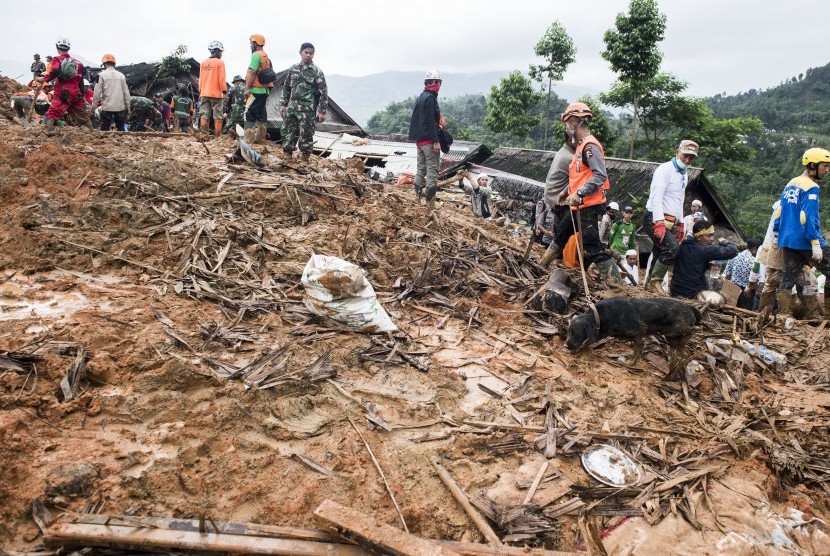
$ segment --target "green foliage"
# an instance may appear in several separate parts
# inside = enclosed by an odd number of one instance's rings
[[[488,113],[484,120],[485,124],[494,132],[508,133],[516,137],[525,137],[539,121],[538,116],[532,115],[531,110],[541,101],[542,95],[534,90],[531,81],[516,69],[505,78],[501,79],[499,85],[491,87],[491,94],[488,103]]]
[[[628,13],[618,13],[615,23],[616,28],[607,30],[604,36],[606,50],[602,52],[602,57],[611,64],[612,70],[619,75],[620,81],[631,84],[633,94],[639,94],[646,90],[647,86],[637,84],[651,79],[658,73],[663,56],[657,48],[657,43],[663,40],[665,33],[666,17],[659,12],[656,0],[631,0]]]
[[[611,153],[615,147],[618,140],[618,134],[612,123],[613,116],[609,113],[602,110],[602,105],[598,99],[589,95],[585,95],[577,100],[586,104],[591,108],[593,115],[589,128],[592,134],[600,141],[607,155]],[[564,126],[559,120],[560,136],[564,131]]]
[[[656,0],[631,0],[628,13],[618,13],[615,24],[616,28],[607,30],[604,36],[606,50],[602,52],[602,57],[610,63],[613,71],[618,74],[619,83],[626,85],[625,89],[618,92],[626,92],[625,105],[632,105],[635,118],[631,121],[634,125],[631,133],[629,158],[633,158],[636,136],[636,129],[638,106],[641,97],[649,91],[651,82],[658,73],[662,59],[662,54],[657,47],[657,43],[663,40],[665,33],[666,17],[659,12]]]
[[[366,125],[366,131],[371,134],[382,135],[400,134],[407,135],[409,131],[409,126],[413,109],[416,99],[413,97],[402,101],[390,103],[385,110],[378,112],[371,116]]]
[[[188,49],[186,45],[179,45],[167,56],[162,58],[159,69],[156,75],[156,82],[161,83],[170,83],[174,81],[175,75],[182,73],[188,73],[192,70],[189,62],[185,55]]]
[[[569,65],[575,61],[576,49],[571,38],[560,22],[556,21],[550,25],[545,34],[536,44],[534,50],[536,55],[543,58],[544,62],[538,65],[531,64],[529,68],[529,76],[544,85],[547,80],[546,109],[544,119],[544,129],[543,148],[547,148],[548,131],[551,119],[549,113],[549,109],[552,91],[552,83],[561,80]]]

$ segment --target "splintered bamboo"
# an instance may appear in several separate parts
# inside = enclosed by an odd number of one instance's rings
[[[431,462],[442,481],[470,518],[489,543],[497,547],[503,546],[501,541],[497,535],[487,522],[476,509],[472,506],[467,495],[458,485],[451,476],[448,471],[437,458],[433,456]]]

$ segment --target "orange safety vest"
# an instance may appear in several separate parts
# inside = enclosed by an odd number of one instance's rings
[[[593,174],[593,172],[587,164],[583,164],[582,157],[582,153],[585,146],[592,144],[596,146],[604,158],[604,151],[601,145],[593,135],[588,135],[582,139],[576,149],[569,167],[569,195],[575,194],[583,184],[589,181]],[[599,187],[597,191],[585,197],[582,204],[578,207],[571,209],[574,210],[605,203],[605,193],[610,187],[610,181],[606,178],[605,182]]]
[[[260,71],[273,67],[268,56],[264,51],[256,51],[260,56],[260,64],[255,73],[255,77],[252,83],[251,87],[273,88],[274,84],[273,83],[265,84],[260,83],[258,78],[258,74]]]

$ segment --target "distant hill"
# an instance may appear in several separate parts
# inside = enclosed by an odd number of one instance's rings
[[[373,114],[384,109],[391,102],[400,101],[416,95],[423,89],[423,72],[385,72],[361,77],[354,77],[338,75],[327,75],[327,80],[332,97],[346,112],[360,124],[364,125]],[[442,75],[443,81],[441,92],[441,98],[453,98],[468,94],[488,94],[491,86],[496,84],[510,71],[496,71],[477,73],[446,73]],[[559,96],[568,100],[573,100],[587,93],[594,95],[597,91],[585,87],[560,85],[554,88]]]
[[[767,129],[795,133],[810,132],[823,135],[830,135],[830,104],[826,101],[830,95],[830,64],[816,68],[811,68],[777,86],[762,90],[755,89],[735,95],[717,95],[709,99],[709,103],[718,117],[756,116],[764,122]]]

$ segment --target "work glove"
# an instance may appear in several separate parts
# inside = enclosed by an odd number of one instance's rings
[[[662,243],[664,239],[666,232],[666,227],[664,221],[659,221],[654,224],[654,235],[658,242]]]
[[[821,261],[823,257],[823,252],[820,244],[814,243],[812,246],[812,259],[817,263]]]

